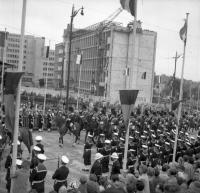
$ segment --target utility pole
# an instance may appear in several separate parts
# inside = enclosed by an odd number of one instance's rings
[[[74,5],[72,6],[71,19],[70,24],[69,39],[69,45],[68,60],[68,66],[67,81],[66,100],[66,109],[65,107],[66,112],[68,111],[69,101],[69,87],[70,73],[71,57],[71,50],[72,38],[72,34],[73,20],[76,15],[77,15],[80,10],[81,10],[81,15],[84,15],[83,9],[84,9],[83,7],[79,8],[81,9],[75,10]]]
[[[200,85],[198,85],[198,92],[197,105],[197,112],[199,109],[199,97]]]
[[[181,55],[178,55],[177,50],[176,53],[174,57],[172,58],[175,59],[175,65],[174,69],[173,78],[171,92],[171,98],[170,103],[171,101],[170,107],[171,109],[170,110],[172,111],[173,95],[174,89],[174,85],[176,77],[176,69],[178,57],[179,59]]]

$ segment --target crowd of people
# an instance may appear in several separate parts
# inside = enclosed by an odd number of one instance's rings
[[[98,192],[133,193],[193,193],[200,192],[200,132],[199,134],[200,121],[199,112],[183,112],[181,119],[179,123],[179,128],[175,161],[173,161],[173,152],[177,123],[175,114],[166,110],[157,110],[149,108],[143,109],[136,109],[131,113],[129,125],[124,121],[122,112],[112,109],[109,111],[104,108],[88,111],[86,108],[81,111],[74,112],[72,108],[67,115],[61,112],[54,113],[54,116],[60,114],[66,119],[66,126],[72,127],[68,130],[72,131],[77,128],[73,125],[79,124],[80,128],[86,130],[85,144],[83,154],[83,160],[85,167],[80,174],[79,185],[68,183],[67,178],[70,172],[69,159],[64,154],[61,158],[61,165],[51,177],[55,182],[53,188],[55,192],[63,192],[94,193]],[[23,180],[23,187],[30,183],[31,191],[41,193],[45,192],[45,178],[48,171],[45,166],[45,162],[46,158],[41,136],[37,136],[35,145],[32,152],[32,158],[29,164],[25,161],[22,161],[22,156],[19,143],[18,150],[18,162],[19,168],[15,174],[10,174],[11,155],[8,156],[5,166],[8,170],[6,178],[8,193],[10,190],[10,182],[12,177],[21,181],[24,179],[28,171],[29,177]],[[125,171],[123,167],[124,163],[125,137],[127,125],[130,130],[129,137],[127,161]],[[93,154],[94,156],[94,162],[91,160]],[[56,118],[52,116],[52,120]]]

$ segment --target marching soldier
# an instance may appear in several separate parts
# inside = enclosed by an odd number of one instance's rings
[[[41,113],[42,112],[39,112],[38,117],[38,128],[40,132],[43,131],[43,117]]]
[[[37,146],[41,149],[41,152],[39,153],[44,154],[44,145],[41,143],[43,138],[41,137],[43,136],[37,136],[35,137],[36,145]]]
[[[92,166],[90,173],[93,174],[95,174],[97,178],[98,183],[99,181],[99,180],[102,175],[102,169],[101,160],[103,157],[103,155],[99,153],[96,153],[95,156],[94,161],[95,159],[95,161]]]
[[[50,113],[50,111],[47,115],[47,129],[49,133],[51,131],[52,121],[52,117]]]
[[[101,133],[98,141],[97,142],[96,146],[97,148],[97,152],[101,153],[104,147],[105,139],[105,134]]]
[[[28,116],[29,124],[29,128],[31,132],[33,129],[33,125],[34,127],[33,122],[33,115],[31,113],[30,111]]]
[[[114,133],[113,136],[113,140],[111,142],[111,153],[116,152],[118,144],[119,144],[118,137],[118,133]]]
[[[69,158],[68,160],[67,156],[62,156],[61,159],[61,167],[56,170],[52,177],[52,179],[56,180],[55,181],[54,185],[54,189],[57,193],[59,191],[60,187],[64,185],[65,186],[67,187],[67,179],[69,172],[69,170],[67,166],[66,166],[69,162]]]
[[[32,171],[30,175],[31,188],[34,190],[35,190],[39,193],[44,193],[45,191],[44,180],[46,176],[47,172],[47,170],[44,164],[42,163],[46,160],[46,156],[43,154],[38,154],[37,156],[38,160],[38,164]]]
[[[112,152],[111,159],[113,163],[112,164],[111,172],[111,176],[116,174],[120,174],[120,163],[118,159],[119,159],[119,158],[116,152],[114,152],[113,154]]]
[[[139,155],[139,159],[140,163],[145,164],[145,166],[148,159],[148,146],[144,145],[142,145],[142,151]]]
[[[124,150],[125,146],[124,148],[124,142],[125,142],[124,138],[120,138],[120,140],[119,144],[117,148],[117,151],[116,151],[118,154],[120,164],[120,168],[122,168],[123,162]]]
[[[85,143],[83,156],[84,162],[84,164],[86,167],[91,165],[91,149],[93,144],[92,141],[93,136],[89,134],[88,135],[88,139],[86,143]],[[89,171],[89,170],[88,168],[84,168],[83,171]]]
[[[134,166],[136,162],[137,158],[136,160],[135,154],[135,150],[134,149],[130,149],[128,153],[130,154],[128,154],[127,165],[127,169],[128,169],[130,173],[134,174]]]
[[[109,140],[105,140],[105,146],[102,151],[103,152],[101,152],[104,157],[103,157],[101,162],[102,164],[102,173],[108,173],[109,171],[109,159],[110,159],[109,157],[111,153],[111,150],[110,145],[111,141]]]
[[[31,162],[30,167],[31,170],[35,168],[38,164],[38,160],[37,155],[41,153],[41,149],[37,146],[34,146],[33,149],[32,154],[32,158]]]

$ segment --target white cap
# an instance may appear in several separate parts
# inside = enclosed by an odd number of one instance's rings
[[[142,149],[143,148],[147,149],[149,147],[146,145],[142,145]]]
[[[170,145],[170,143],[169,142],[165,142],[166,145]]]
[[[43,154],[39,154],[38,153],[37,158],[44,161],[46,160],[46,156]]]
[[[114,133],[115,136],[118,136],[118,133]]]
[[[117,158],[119,158],[117,153],[115,151],[113,154],[112,152],[111,158],[119,159]]]
[[[21,166],[22,164],[22,160],[18,159],[16,159],[16,165]]]
[[[100,153],[96,153],[95,156],[95,158],[93,159],[97,160],[102,158],[104,156]]]
[[[35,139],[37,141],[42,141],[42,136],[36,136]]]
[[[156,135],[152,134],[152,137],[155,138],[156,138]]]
[[[143,135],[141,135],[141,138],[145,139],[146,137]]]
[[[135,150],[133,149],[128,150],[131,152],[135,152]]]
[[[129,138],[130,139],[134,139],[131,135]]]
[[[69,163],[69,158],[68,160],[67,156],[63,155],[61,158],[61,161],[66,164]]]
[[[195,138],[193,136],[189,137],[193,140],[195,140]]]
[[[102,122],[101,120],[100,124],[104,124],[103,120]]]
[[[125,139],[121,137],[120,138],[121,141],[125,141]]]
[[[190,146],[191,144],[188,142],[185,143]]]
[[[107,144],[110,144],[112,142],[109,140],[105,140],[106,145]]]
[[[35,146],[34,145],[33,150],[40,152],[41,150],[41,148],[37,146]]]
[[[156,147],[160,147],[160,145],[156,144],[155,145]]]
[[[1,141],[2,137],[0,134],[0,139]]]
[[[105,136],[105,134],[101,133],[100,136]]]
[[[91,137],[92,139],[93,136],[89,134],[88,133],[88,137]]]

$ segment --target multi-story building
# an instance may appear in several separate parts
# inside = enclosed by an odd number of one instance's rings
[[[64,60],[64,56],[65,50],[64,43],[60,43],[55,45],[55,64],[54,68],[55,78],[55,82],[56,88],[62,88],[64,86],[63,79],[63,74]]]
[[[124,89],[139,89],[139,93],[136,103],[146,103],[152,101],[153,91],[153,85],[155,60],[157,33],[152,31],[142,29],[140,21],[137,25],[136,35],[133,39],[133,24],[130,23],[126,28],[117,23],[112,23],[105,27],[102,23],[80,30],[73,31],[71,63],[70,70],[70,89],[77,90],[80,71],[80,66],[76,64],[77,53],[82,53],[82,64],[80,82],[80,92],[87,95],[93,94],[101,97],[112,103],[119,102],[119,90]],[[68,63],[69,29],[68,25],[68,29],[64,30],[65,52],[66,50],[65,57],[66,58],[64,68],[67,76]]]
[[[29,35],[25,35],[24,38],[24,46],[23,67],[23,71],[25,72],[22,79],[22,84],[26,86],[38,86],[39,84],[39,80],[44,78],[46,71],[47,71],[44,66],[46,65],[45,52],[45,38],[43,37],[36,37]],[[20,38],[20,34],[8,33],[6,45],[7,45],[6,52],[6,62],[14,66],[13,67],[13,68],[8,70],[16,71],[18,67],[19,61]],[[50,55],[49,62],[50,68],[48,74],[48,79],[54,79],[54,51],[50,51]]]

